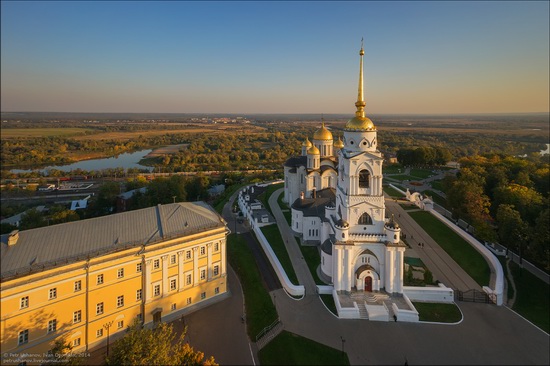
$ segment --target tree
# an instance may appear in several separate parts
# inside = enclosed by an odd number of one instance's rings
[[[428,269],[426,268],[424,272],[424,283],[427,285],[432,285],[433,283],[433,276],[432,272]]]
[[[541,212],[540,213],[536,220],[534,228],[532,228],[532,239],[527,248],[527,255],[535,262],[540,264],[546,271],[550,271],[550,209],[546,209]]]
[[[24,230],[41,227],[48,225],[45,219],[44,220],[44,215],[35,208],[31,208],[33,209],[28,210],[21,216],[20,229]]]
[[[50,366],[57,365],[79,365],[83,363],[83,358],[78,354],[73,354],[72,351],[73,347],[70,343],[66,343],[66,339],[59,339],[54,342],[54,347],[47,353],[46,362],[41,364]]]
[[[501,204],[498,208],[496,217],[498,228],[498,235],[500,243],[506,246],[507,250],[518,248],[521,242],[524,241],[527,233],[527,226],[522,219],[520,213],[515,209],[513,205]]]
[[[97,209],[99,214],[105,214],[109,213],[113,210],[116,205],[116,201],[117,197],[120,193],[120,187],[119,183],[111,181],[107,181],[101,186],[99,190],[97,202]]]
[[[137,321],[127,328],[127,334],[122,338],[114,342],[110,355],[105,360],[107,365],[217,365],[212,357],[205,359],[204,353],[194,350],[189,344],[184,342],[185,329],[179,338],[174,344],[175,335],[171,324],[161,323],[154,329],[145,328]]]

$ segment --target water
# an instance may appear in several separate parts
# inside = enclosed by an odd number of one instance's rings
[[[46,173],[51,169],[55,169],[66,172],[69,172],[73,170],[80,169],[88,171],[99,170],[111,168],[122,168],[126,169],[131,168],[146,169],[151,172],[153,168],[138,164],[138,162],[153,150],[149,149],[130,153],[124,153],[114,157],[97,159],[85,160],[68,165],[56,166],[50,166],[39,169],[15,169],[9,170],[13,173],[29,173],[34,171],[38,171],[42,173]]]

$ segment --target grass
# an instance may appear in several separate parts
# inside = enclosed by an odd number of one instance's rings
[[[307,264],[311,274],[316,284],[321,285],[326,285],[319,277],[317,274],[317,268],[320,264],[321,260],[318,247],[316,246],[305,246],[299,245],[300,249],[305,260]]]
[[[441,180],[436,180],[429,183],[433,189],[443,192],[444,192],[444,188]]]
[[[489,284],[490,278],[490,271],[489,266],[482,255],[468,243],[452,230],[428,212],[423,211],[411,212],[409,214],[464,270],[481,286],[485,286]]]
[[[273,214],[272,210],[268,202],[270,197],[274,192],[275,191],[281,188],[283,188],[284,183],[277,183],[279,184],[274,184],[267,186],[266,191],[259,195],[258,198],[270,213],[272,216]]]
[[[284,194],[282,193],[281,193],[277,201],[282,212],[289,226],[291,226],[291,210],[289,206],[284,202],[283,201]]]
[[[262,232],[269,241],[272,248],[280,262],[288,277],[293,284],[298,285],[299,283],[295,272],[293,267],[284,242],[281,236],[277,225],[270,225],[268,226],[261,227]]]
[[[418,312],[420,321],[438,322],[445,323],[456,323],[462,319],[462,315],[457,305],[453,303],[452,304],[442,303],[435,303],[413,302],[413,304]]]
[[[400,203],[399,205],[405,210],[415,210],[419,209],[416,205],[412,204],[408,204]]]
[[[349,365],[349,360],[346,353],[336,349],[324,345],[314,341],[286,331],[283,331],[266,346],[260,350],[258,354],[261,365]]]
[[[400,164],[392,164],[383,167],[383,173],[388,174],[398,174],[405,170],[404,169]]]
[[[445,208],[447,208],[447,203],[446,199],[442,197],[436,193],[432,191],[428,190],[424,191],[423,194],[426,195],[426,194],[432,198],[434,202],[441,206]]]
[[[88,132],[94,132],[95,130],[83,128],[34,128],[24,129],[14,128],[16,129],[8,128],[2,128],[1,139],[24,138],[51,137],[65,137],[77,135],[82,135]]]
[[[510,283],[509,284],[508,275],[508,271],[506,265],[506,258],[502,256],[497,256],[497,258],[501,264],[501,265],[503,269],[505,279],[508,281],[507,292],[507,298],[509,299],[513,298],[514,294],[514,290]]]
[[[255,262],[253,255],[242,236],[231,234],[227,238],[227,250],[229,263],[236,272],[240,280],[243,289],[246,309],[247,329],[248,335],[251,339],[255,339],[256,335],[261,332],[263,328],[273,323],[278,317],[275,307],[269,294],[262,284],[261,276],[258,268]]]
[[[332,313],[337,316],[338,315],[336,307],[333,296],[332,294],[321,294],[320,297],[323,302]]]
[[[548,311],[550,307],[550,286],[526,270],[520,268],[518,264],[510,262],[510,268],[516,287],[517,294],[513,309],[527,319],[535,324],[546,332],[550,332],[550,315]]]
[[[394,175],[387,177],[390,178],[401,181],[406,180],[412,181],[420,179],[415,177],[414,177],[410,175],[401,174],[397,175]]]
[[[435,174],[435,173],[431,172],[433,171],[428,169],[412,168],[409,174],[412,176],[423,179],[427,178]]]
[[[389,196],[394,197],[400,198],[404,195],[393,188],[389,186],[384,186],[383,188],[384,192],[388,194]]]
[[[214,208],[217,212],[221,214],[224,206],[227,201],[231,196],[232,194],[242,187],[248,183],[243,183],[241,184],[234,184],[232,185],[223,192],[216,200],[214,204]]]

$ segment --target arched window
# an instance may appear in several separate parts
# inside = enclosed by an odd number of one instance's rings
[[[370,180],[370,175],[369,171],[364,169],[365,170],[361,170],[359,174],[359,187],[362,188],[369,188]]]
[[[367,213],[363,213],[359,219],[358,222],[359,225],[371,225],[373,224],[372,219]]]

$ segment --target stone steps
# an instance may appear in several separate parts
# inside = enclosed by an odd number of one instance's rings
[[[284,328],[282,323],[280,322],[279,322],[271,329],[256,342],[258,349],[259,350],[263,348],[266,345],[274,338],[279,334],[281,333]]]
[[[357,303],[358,308],[360,317],[362,319],[368,319],[368,313],[364,304],[362,303]]]

